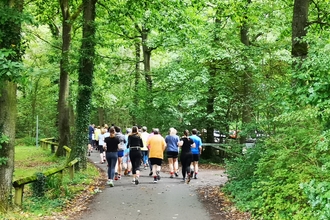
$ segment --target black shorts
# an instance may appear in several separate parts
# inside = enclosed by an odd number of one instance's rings
[[[193,154],[192,157],[193,155],[193,160],[191,161],[195,162],[198,162],[200,159],[200,154]]]
[[[167,158],[178,158],[178,152],[174,151],[167,151]]]
[[[161,166],[162,162],[162,159],[158,158],[149,158],[151,166],[152,165],[156,165]]]

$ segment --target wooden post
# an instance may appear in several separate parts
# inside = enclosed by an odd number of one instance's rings
[[[21,206],[22,204],[23,199],[24,183],[23,185],[16,187],[15,188],[15,195],[14,202],[16,205]]]
[[[72,181],[74,177],[74,165],[70,165],[72,166],[69,166],[69,175]]]
[[[55,153],[55,146],[52,142],[51,145],[51,153]]]

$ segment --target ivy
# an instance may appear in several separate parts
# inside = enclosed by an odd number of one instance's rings
[[[24,65],[20,62],[13,61],[9,58],[12,57],[15,53],[15,51],[10,49],[0,49],[0,78],[5,81],[17,81],[20,77],[20,71],[22,70],[23,66]]]
[[[1,132],[0,141],[0,151],[3,147],[3,144],[8,144],[9,142],[9,137],[7,136],[2,133]],[[7,163],[8,158],[2,157],[0,157],[0,165],[3,165]]]
[[[47,187],[47,178],[43,173],[39,172],[36,173],[37,179],[36,181],[32,183],[32,192],[33,196],[39,198],[44,197]]]

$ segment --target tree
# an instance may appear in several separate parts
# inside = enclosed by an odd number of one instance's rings
[[[60,4],[62,15],[62,51],[60,65],[60,76],[59,89],[58,112],[58,123],[59,145],[55,156],[65,156],[65,151],[63,146],[69,146],[70,140],[70,116],[69,93],[69,53],[71,41],[71,34],[72,24],[80,13],[82,6],[78,7],[77,11],[71,17],[70,10],[70,5],[68,0],[61,0]]]
[[[86,159],[87,151],[88,137],[87,132],[91,111],[90,113],[91,100],[93,88],[94,59],[95,55],[95,46],[96,42],[95,38],[96,26],[95,28],[96,6],[97,0],[83,0],[83,32],[80,52],[79,73],[79,82],[77,104],[77,114],[75,138],[75,143],[71,157],[74,158],[79,158],[80,162],[79,161],[78,169],[87,169],[87,157]]]
[[[16,126],[16,85],[19,75],[19,71],[18,67],[21,60],[22,51],[21,34],[21,25],[22,21],[21,14],[23,10],[23,0],[12,0],[3,2],[0,5],[0,14],[3,20],[0,23],[0,61],[2,65],[0,72],[0,141],[0,212],[4,212],[7,211],[10,205],[12,189],[12,182],[14,166],[14,150]]]

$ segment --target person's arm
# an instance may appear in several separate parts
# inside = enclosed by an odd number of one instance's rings
[[[190,141],[191,147],[193,148],[197,147],[196,146],[195,142],[191,139],[189,139]]]
[[[142,149],[144,145],[143,142],[142,138],[140,136],[139,140],[139,144]]]
[[[128,136],[128,139],[127,148],[130,148],[131,144],[131,136]]]
[[[163,151],[164,151],[167,145],[165,141],[165,139],[163,139]]]
[[[182,147],[183,143],[183,139],[181,138],[178,143],[178,147]]]

